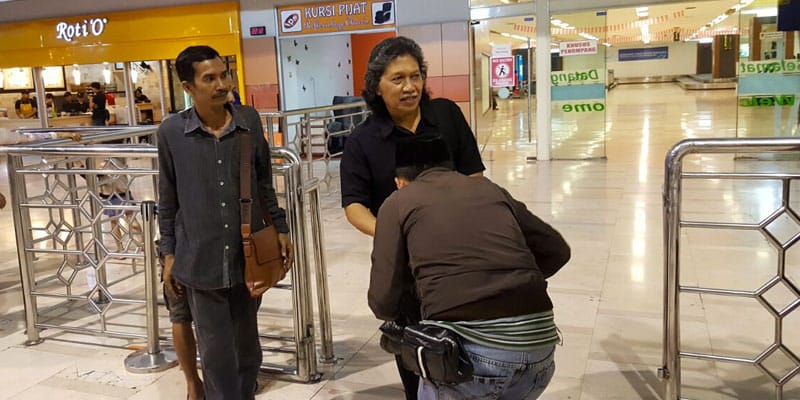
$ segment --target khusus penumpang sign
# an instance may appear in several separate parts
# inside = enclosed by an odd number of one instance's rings
[[[394,1],[342,1],[278,7],[278,24],[280,36],[289,36],[319,34],[356,31],[363,31],[393,29],[395,25],[395,12]]]

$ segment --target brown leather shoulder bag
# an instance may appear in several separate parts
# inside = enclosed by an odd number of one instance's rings
[[[264,228],[256,232],[251,231],[252,194],[251,185],[251,133],[240,133],[240,199],[241,231],[245,262],[245,282],[251,297],[257,298],[284,278],[288,270],[286,261],[281,254],[277,231],[273,223],[264,199],[259,196],[265,224]]]

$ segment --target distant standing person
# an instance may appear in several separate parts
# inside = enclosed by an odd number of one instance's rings
[[[107,117],[106,102],[106,95],[99,82],[93,82],[89,85],[94,89],[94,94],[90,99],[90,107],[92,114],[92,126],[106,126]]]
[[[23,90],[21,93],[21,98],[15,102],[15,111],[17,115],[20,119],[31,119],[36,117],[38,109],[37,104],[35,99],[31,99],[29,90]]]

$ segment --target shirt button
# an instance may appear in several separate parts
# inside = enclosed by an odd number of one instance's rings
[[[228,224],[224,224],[224,228],[227,228],[225,229],[229,228],[229,225]]]
[[[225,250],[229,250],[229,246],[227,245],[225,245]]]
[[[222,207],[226,207],[226,203],[224,202],[222,202],[221,205]]]
[[[221,160],[217,160],[217,164],[222,164],[222,160],[220,159]]]
[[[224,181],[220,181],[219,184],[220,186],[224,186]]]

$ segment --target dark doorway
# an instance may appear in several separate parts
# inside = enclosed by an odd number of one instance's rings
[[[710,43],[699,43],[697,47],[697,69],[696,73],[699,75],[704,74],[712,74],[713,53],[712,44]]]

